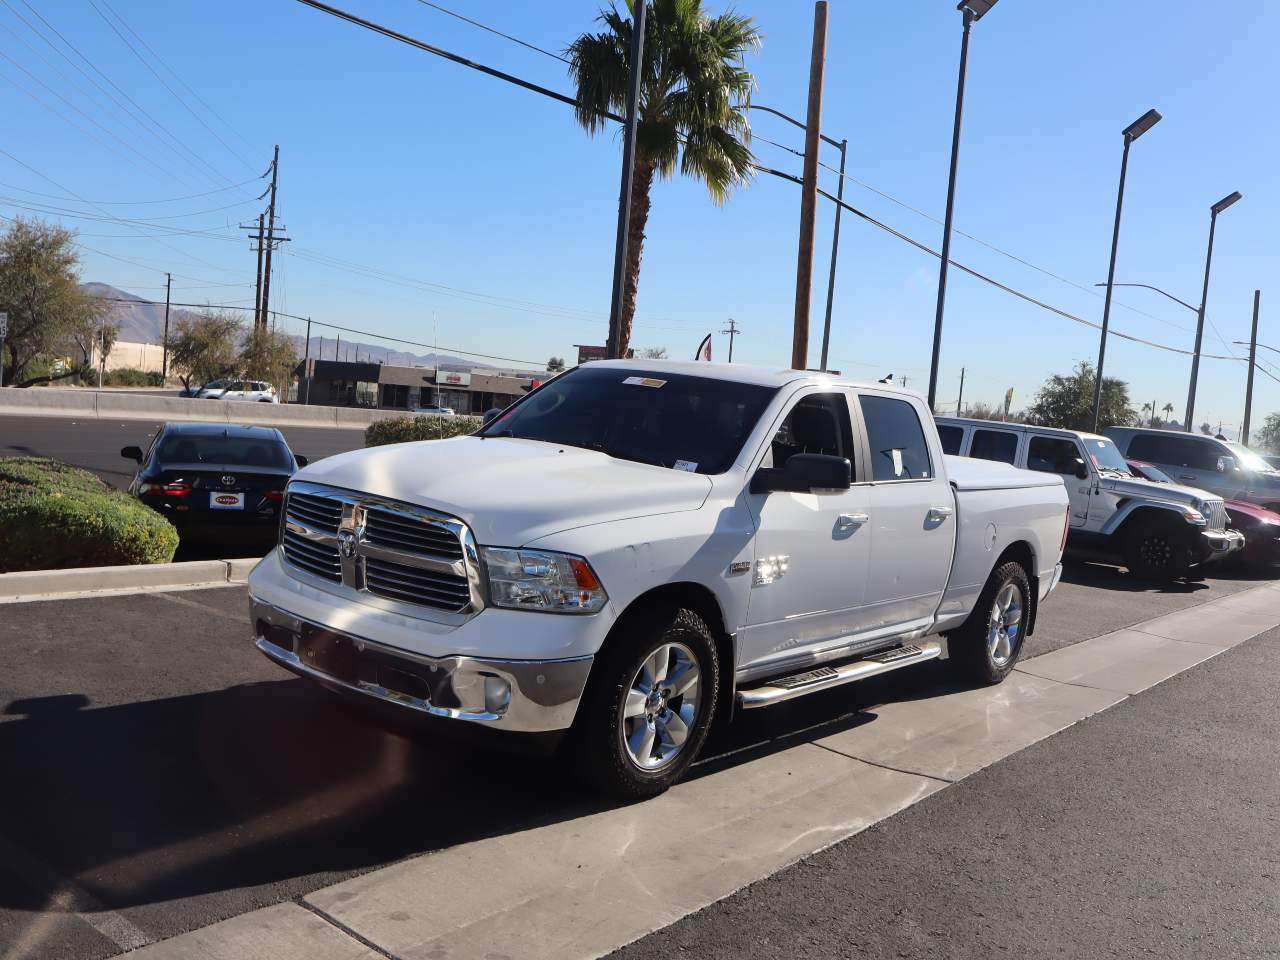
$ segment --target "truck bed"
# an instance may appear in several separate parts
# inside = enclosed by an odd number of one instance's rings
[[[1063,482],[1060,475],[1023,470],[1000,462],[948,455],[945,459],[947,475],[953,487],[958,491],[994,490],[1060,486]]]

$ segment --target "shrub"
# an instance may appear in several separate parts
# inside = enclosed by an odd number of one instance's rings
[[[179,542],[177,530],[162,516],[86,471],[50,459],[0,457],[0,572],[76,567],[171,562]]]
[[[126,387],[160,387],[164,385],[162,375],[158,372],[150,372],[134,368],[119,368],[112,370],[104,371],[103,386]]]
[[[472,433],[481,427],[483,418],[472,416],[419,415],[392,418],[376,421],[370,424],[365,430],[365,447],[387,444],[447,438]]]

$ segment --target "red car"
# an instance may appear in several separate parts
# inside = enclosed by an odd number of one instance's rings
[[[1269,567],[1280,563],[1280,514],[1246,501],[1227,500],[1225,504],[1230,520],[1229,526],[1245,534],[1246,546],[1239,556],[1239,562],[1251,567]],[[1172,483],[1171,477],[1148,462],[1129,459],[1125,462],[1136,475],[1153,482]]]

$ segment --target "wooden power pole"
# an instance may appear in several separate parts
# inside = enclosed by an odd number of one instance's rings
[[[269,314],[269,302],[273,247],[276,241],[275,234],[275,219],[279,147],[275,145],[271,170],[271,179],[268,209],[266,216],[266,238],[265,259],[263,271],[261,303],[257,329],[265,331]]]
[[[828,6],[826,0],[819,0],[815,3],[802,184],[793,339],[792,368],[804,370],[807,366],[814,245],[821,116]]]

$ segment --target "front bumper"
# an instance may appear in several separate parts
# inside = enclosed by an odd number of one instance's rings
[[[571,727],[594,657],[588,656],[542,661],[485,659],[467,656],[427,657],[308,621],[276,606],[251,596],[250,605],[257,649],[276,663],[333,691],[391,704],[420,714],[472,722],[517,733],[551,733]]]
[[[1228,529],[1224,530],[1202,530],[1194,548],[1194,563],[1203,564],[1218,562],[1245,548],[1245,536],[1236,530]]]

